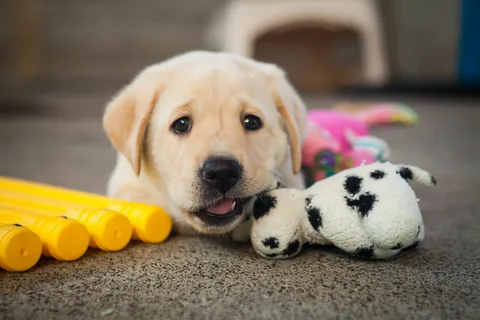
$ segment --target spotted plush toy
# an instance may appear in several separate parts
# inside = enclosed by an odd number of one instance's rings
[[[347,253],[359,258],[388,259],[404,249],[415,246],[424,239],[425,233],[422,217],[415,193],[408,182],[415,181],[427,186],[434,186],[437,182],[431,174],[417,167],[379,162],[345,170],[319,182],[304,191],[284,188],[274,190],[257,199],[253,206],[254,219],[251,231],[251,240],[255,251],[263,257],[275,259],[286,259],[299,254],[304,244],[333,245]]]

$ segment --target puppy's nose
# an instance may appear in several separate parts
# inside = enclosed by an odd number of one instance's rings
[[[236,160],[220,158],[213,158],[206,161],[201,169],[202,180],[206,182],[210,186],[219,191],[225,193],[233,187],[238,181],[241,177],[242,173],[242,169],[240,165]]]

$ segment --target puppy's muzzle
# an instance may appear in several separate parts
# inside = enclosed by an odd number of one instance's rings
[[[237,161],[233,159],[219,158],[210,158],[205,162],[200,171],[201,179],[207,187],[215,190],[223,194],[224,194],[234,187],[242,177],[242,169],[241,165]]]
[[[204,201],[209,204],[205,207],[194,213],[194,214],[207,225],[221,227],[227,226],[237,221],[243,213],[243,205],[249,198],[236,198],[227,194],[241,181],[243,174],[243,168],[237,160],[231,158],[219,157],[213,157],[206,160],[200,169],[199,173],[202,183],[205,195]]]

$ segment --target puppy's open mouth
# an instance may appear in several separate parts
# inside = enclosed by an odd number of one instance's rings
[[[244,205],[251,197],[246,198],[224,198],[207,207],[204,208],[195,213],[196,216],[205,223],[209,225],[214,225],[218,226],[223,225],[227,225],[234,221],[238,216],[242,215]]]

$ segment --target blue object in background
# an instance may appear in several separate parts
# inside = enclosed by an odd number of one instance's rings
[[[458,74],[460,85],[471,86],[476,86],[480,85],[480,0],[462,0],[461,5],[460,25]]]

